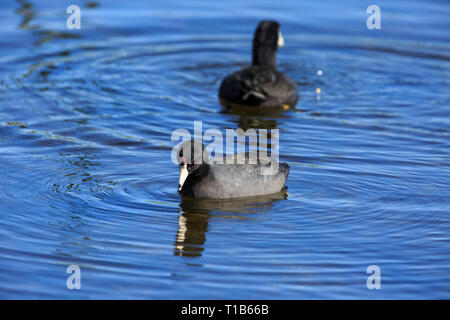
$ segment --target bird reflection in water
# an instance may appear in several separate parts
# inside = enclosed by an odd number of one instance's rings
[[[207,200],[191,198],[183,196],[180,205],[180,213],[178,217],[178,227],[174,250],[175,256],[197,257],[201,256],[205,248],[206,236],[208,229],[210,219],[218,218],[248,220],[252,219],[251,214],[260,213],[269,210],[275,201],[287,199],[287,192],[283,191],[273,194],[255,197],[229,200]]]
[[[224,108],[222,111],[223,114],[226,114],[232,117],[232,121],[236,123],[237,127],[246,130],[251,128],[258,129],[275,129],[278,127],[280,119],[290,118],[289,113],[286,113],[284,109],[278,108],[271,108],[270,110],[246,107],[235,107],[233,108]]]

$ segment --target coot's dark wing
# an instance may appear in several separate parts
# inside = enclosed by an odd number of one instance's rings
[[[225,104],[230,103],[246,106],[265,106],[270,107],[281,106],[285,104],[292,106],[297,102],[298,98],[295,83],[282,73],[264,66],[253,66],[236,72],[230,75],[223,80],[219,91],[219,97],[224,100]]]
[[[287,105],[291,107],[295,106],[299,98],[296,85],[288,76],[281,72],[276,72],[276,81],[270,84],[266,84],[263,88],[264,92],[268,98],[262,106],[283,106]]]
[[[252,66],[253,67],[246,68],[236,72],[226,77],[222,82],[219,92],[219,97],[226,100],[228,102],[249,106],[258,106],[265,102],[268,98],[263,87],[268,86],[276,81],[276,74],[267,68]]]

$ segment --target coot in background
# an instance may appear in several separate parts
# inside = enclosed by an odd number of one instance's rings
[[[279,23],[275,21],[261,21],[258,25],[254,35],[253,44],[253,58],[252,65],[229,75],[222,81],[219,91],[219,99],[222,105],[226,107],[242,107],[279,108],[288,109],[295,106],[299,98],[295,82],[282,72],[277,70],[276,61],[276,52],[278,48],[284,45],[284,40],[282,36]]]

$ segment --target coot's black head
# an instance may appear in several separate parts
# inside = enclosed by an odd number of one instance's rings
[[[275,21],[266,20],[259,23],[254,35],[253,46],[253,65],[263,65],[268,66],[274,68],[276,67],[276,52],[277,48],[284,45],[284,41],[281,32],[279,23]]]
[[[202,142],[197,140],[191,139],[193,140],[188,140],[182,143],[178,149],[177,158],[179,164],[186,163],[189,169],[192,165],[201,164],[207,161],[208,156],[204,146]]]
[[[180,191],[188,175],[193,171],[200,167],[203,163],[207,163],[208,159],[208,155],[204,145],[199,141],[194,139],[183,142],[179,148],[177,154],[177,159],[180,169],[179,187],[179,191]]]

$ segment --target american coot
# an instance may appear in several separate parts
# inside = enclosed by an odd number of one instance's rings
[[[192,197],[206,199],[225,199],[256,196],[277,193],[284,189],[289,171],[289,165],[285,163],[279,163],[272,157],[254,157],[249,153],[234,155],[222,158],[209,159],[205,146],[198,141],[190,140],[182,143],[178,150],[177,157],[180,168],[179,190],[181,194]],[[245,156],[245,160],[244,164],[237,164],[237,159],[241,156]],[[256,160],[254,165],[251,162],[252,158]],[[193,147],[196,143],[197,147]]]
[[[222,82],[219,91],[219,99],[221,104],[226,107],[276,107],[286,109],[295,106],[299,98],[295,83],[286,75],[276,70],[276,52],[277,48],[283,46],[284,42],[280,29],[279,23],[275,21],[263,21],[259,23],[254,35],[253,46],[253,62],[251,66],[238,71],[226,77]]]

